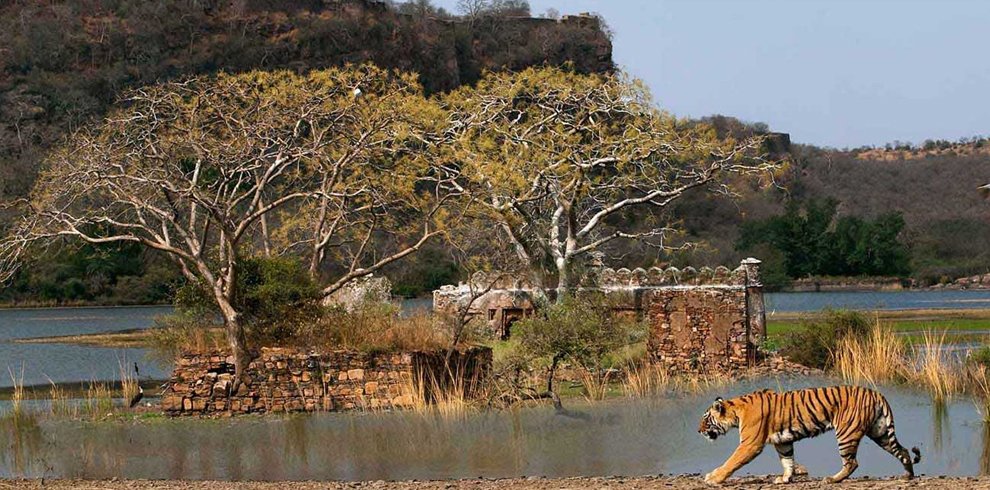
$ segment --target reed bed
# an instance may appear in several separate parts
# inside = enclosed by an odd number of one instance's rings
[[[431,371],[421,370],[403,387],[403,391],[412,396],[411,410],[418,414],[428,416],[435,416],[445,419],[461,418],[472,412],[477,407],[471,402],[482,397],[472,397],[473,392],[481,388],[478,379],[468,377],[462,369],[451,369],[446,376],[437,376]]]
[[[932,331],[924,331],[920,349],[914,349],[917,360],[911,378],[926,389],[936,402],[948,401],[962,390],[966,382],[961,362],[955,362],[945,353],[946,335],[944,331],[940,334]]]
[[[69,417],[74,418],[78,417],[78,406],[71,403],[67,392],[49,377],[47,378],[50,384],[49,393],[49,410],[51,415],[55,417]]]
[[[633,365],[628,368],[623,383],[623,391],[626,397],[646,397],[661,394],[669,390],[673,381],[668,369],[660,365],[648,362],[641,362]]]
[[[836,350],[832,353],[834,371],[847,382],[860,383],[876,386],[885,383],[907,380],[907,368],[910,363],[907,358],[905,346],[889,325],[878,320],[871,327],[864,338],[852,335],[847,335],[839,340]]]
[[[700,394],[723,388],[735,381],[733,377],[724,373],[717,373],[682,375],[674,375],[664,366],[647,362],[642,362],[627,369],[622,387],[624,395],[631,398],[642,397],[647,397],[670,393]]]
[[[950,346],[946,331],[924,331],[920,341],[909,349],[903,340],[896,335],[890,325],[878,320],[863,337],[849,335],[841,339],[833,355],[834,363],[833,372],[847,382],[876,386],[889,383],[909,383],[927,391],[936,404],[945,403],[960,394],[967,393],[973,396],[985,418],[990,422],[990,374],[987,367],[979,363],[967,362],[948,353],[946,347]]]
[[[109,384],[101,382],[89,382],[87,387],[83,403],[87,414],[94,419],[99,419],[104,417],[113,413],[113,391]]]
[[[597,401],[604,400],[608,395],[611,390],[612,385],[611,381],[615,373],[613,370],[606,370],[600,374],[591,370],[583,369],[580,372],[580,381],[585,393],[585,398],[589,401]]]

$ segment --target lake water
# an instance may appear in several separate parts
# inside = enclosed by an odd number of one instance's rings
[[[146,350],[133,348],[119,349],[56,343],[38,344],[25,344],[10,342],[15,339],[110,332],[152,327],[155,316],[169,313],[172,307],[120,307],[116,308],[57,308],[0,310],[0,388],[13,386],[7,367],[20,379],[23,366],[23,384],[30,385],[48,384],[49,378],[58,383],[84,382],[95,380],[115,380],[119,378],[119,362],[131,363],[136,362],[140,365],[142,378],[163,379],[168,377],[171,368],[149,361]]]
[[[946,291],[899,291],[889,292],[871,291],[849,292],[817,292],[769,293],[765,295],[766,309],[768,313],[777,312],[784,312],[788,313],[818,311],[826,307],[862,310],[948,309],[977,309],[990,308],[990,290],[950,290]]]
[[[44,344],[18,344],[10,341],[23,338],[95,333],[147,328],[153,325],[154,317],[171,312],[171,307],[118,307],[114,308],[60,308],[0,310],[0,388],[10,387],[12,382],[7,372],[8,366],[19,376],[23,365],[25,385],[47,384],[49,377],[56,382],[79,382],[117,379],[120,361],[140,363],[143,378],[166,379],[171,369],[152,362],[144,349],[115,349],[54,343]],[[767,312],[787,312],[817,311],[825,307],[865,309],[955,308],[990,308],[990,291],[908,291],[904,292],[839,292],[771,293],[767,295]],[[407,314],[414,311],[428,310],[431,306],[431,299],[403,300],[403,311]]]
[[[832,383],[827,380],[807,379],[800,381],[755,380],[700,395],[647,399],[618,400],[589,405],[569,402],[566,415],[543,406],[446,418],[411,413],[341,414],[213,420],[190,419],[138,422],[43,422],[15,427],[0,422],[0,455],[0,477],[32,477],[273,480],[383,480],[537,476],[640,475],[664,473],[705,473],[723,462],[739,443],[735,431],[711,444],[696,434],[699,416],[715,396],[734,396],[760,388],[780,389]],[[916,471],[920,474],[971,475],[986,474],[990,465],[990,435],[971,402],[962,399],[941,408],[933,406],[927,395],[900,389],[881,389],[892,404],[900,441],[906,446],[919,446],[924,456]],[[795,444],[796,458],[817,478],[832,474],[841,466],[833,432]],[[887,476],[901,473],[898,461],[866,439],[860,449],[858,476]],[[739,474],[779,474],[779,461],[770,447]]]

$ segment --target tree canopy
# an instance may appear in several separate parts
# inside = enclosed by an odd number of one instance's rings
[[[802,205],[795,202],[789,203],[784,214],[763,220],[750,221],[743,224],[737,249],[747,250],[761,244],[768,244],[783,255],[785,273],[793,279],[815,275],[838,276],[870,275],[875,276],[902,275],[910,271],[908,250],[899,238],[905,222],[899,213],[882,214],[872,219],[850,216],[837,217],[838,200],[810,200]]]
[[[370,273],[417,250],[426,241],[442,232],[446,215],[442,210],[452,193],[448,173],[425,157],[440,119],[413,76],[365,65],[295,74],[288,72],[253,72],[165,83],[131,91],[103,124],[81,130],[48,159],[29,198],[20,202],[20,215],[8,239],[0,245],[0,260],[11,266],[28,248],[66,236],[93,244],[134,243],[168,254],[190,282],[204,285],[222,314],[239,375],[249,359],[239,305],[239,280],[246,258],[258,255],[291,255],[304,257],[314,278],[325,278],[323,292],[327,296],[349,280]],[[334,264],[324,264],[331,254]]]
[[[644,85],[621,74],[582,75],[566,69],[543,68],[525,70],[516,74],[491,73],[474,86],[462,88],[443,98],[442,105],[449,111],[456,142],[452,147],[451,164],[459,169],[464,193],[473,197],[480,209],[538,279],[555,276],[558,289],[574,287],[574,271],[591,252],[606,251],[621,240],[639,240],[663,248],[669,228],[666,222],[643,219],[642,208],[664,208],[693,189],[731,195],[730,176],[768,175],[776,166],[759,158],[760,138],[740,140],[718,138],[711,127],[703,124],[685,124],[657,109]]]

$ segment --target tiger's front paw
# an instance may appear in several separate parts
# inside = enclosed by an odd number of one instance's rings
[[[710,485],[720,485],[724,482],[726,478],[718,475],[717,469],[712,471],[706,474],[704,478],[704,482]]]
[[[773,483],[776,484],[786,484],[792,482],[791,478],[786,478],[783,476],[778,476],[774,478]]]

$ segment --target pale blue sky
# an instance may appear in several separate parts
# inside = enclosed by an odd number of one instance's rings
[[[552,7],[564,14],[592,11],[603,15],[614,32],[614,59],[625,70],[647,82],[660,106],[679,116],[702,116],[717,113],[768,123],[772,129],[791,133],[792,141],[837,147],[879,145],[896,140],[919,143],[926,139],[954,139],[976,135],[990,135],[990,1],[966,0],[921,1],[727,0],[529,0],[535,15]],[[435,4],[455,11],[457,0],[434,0]]]

